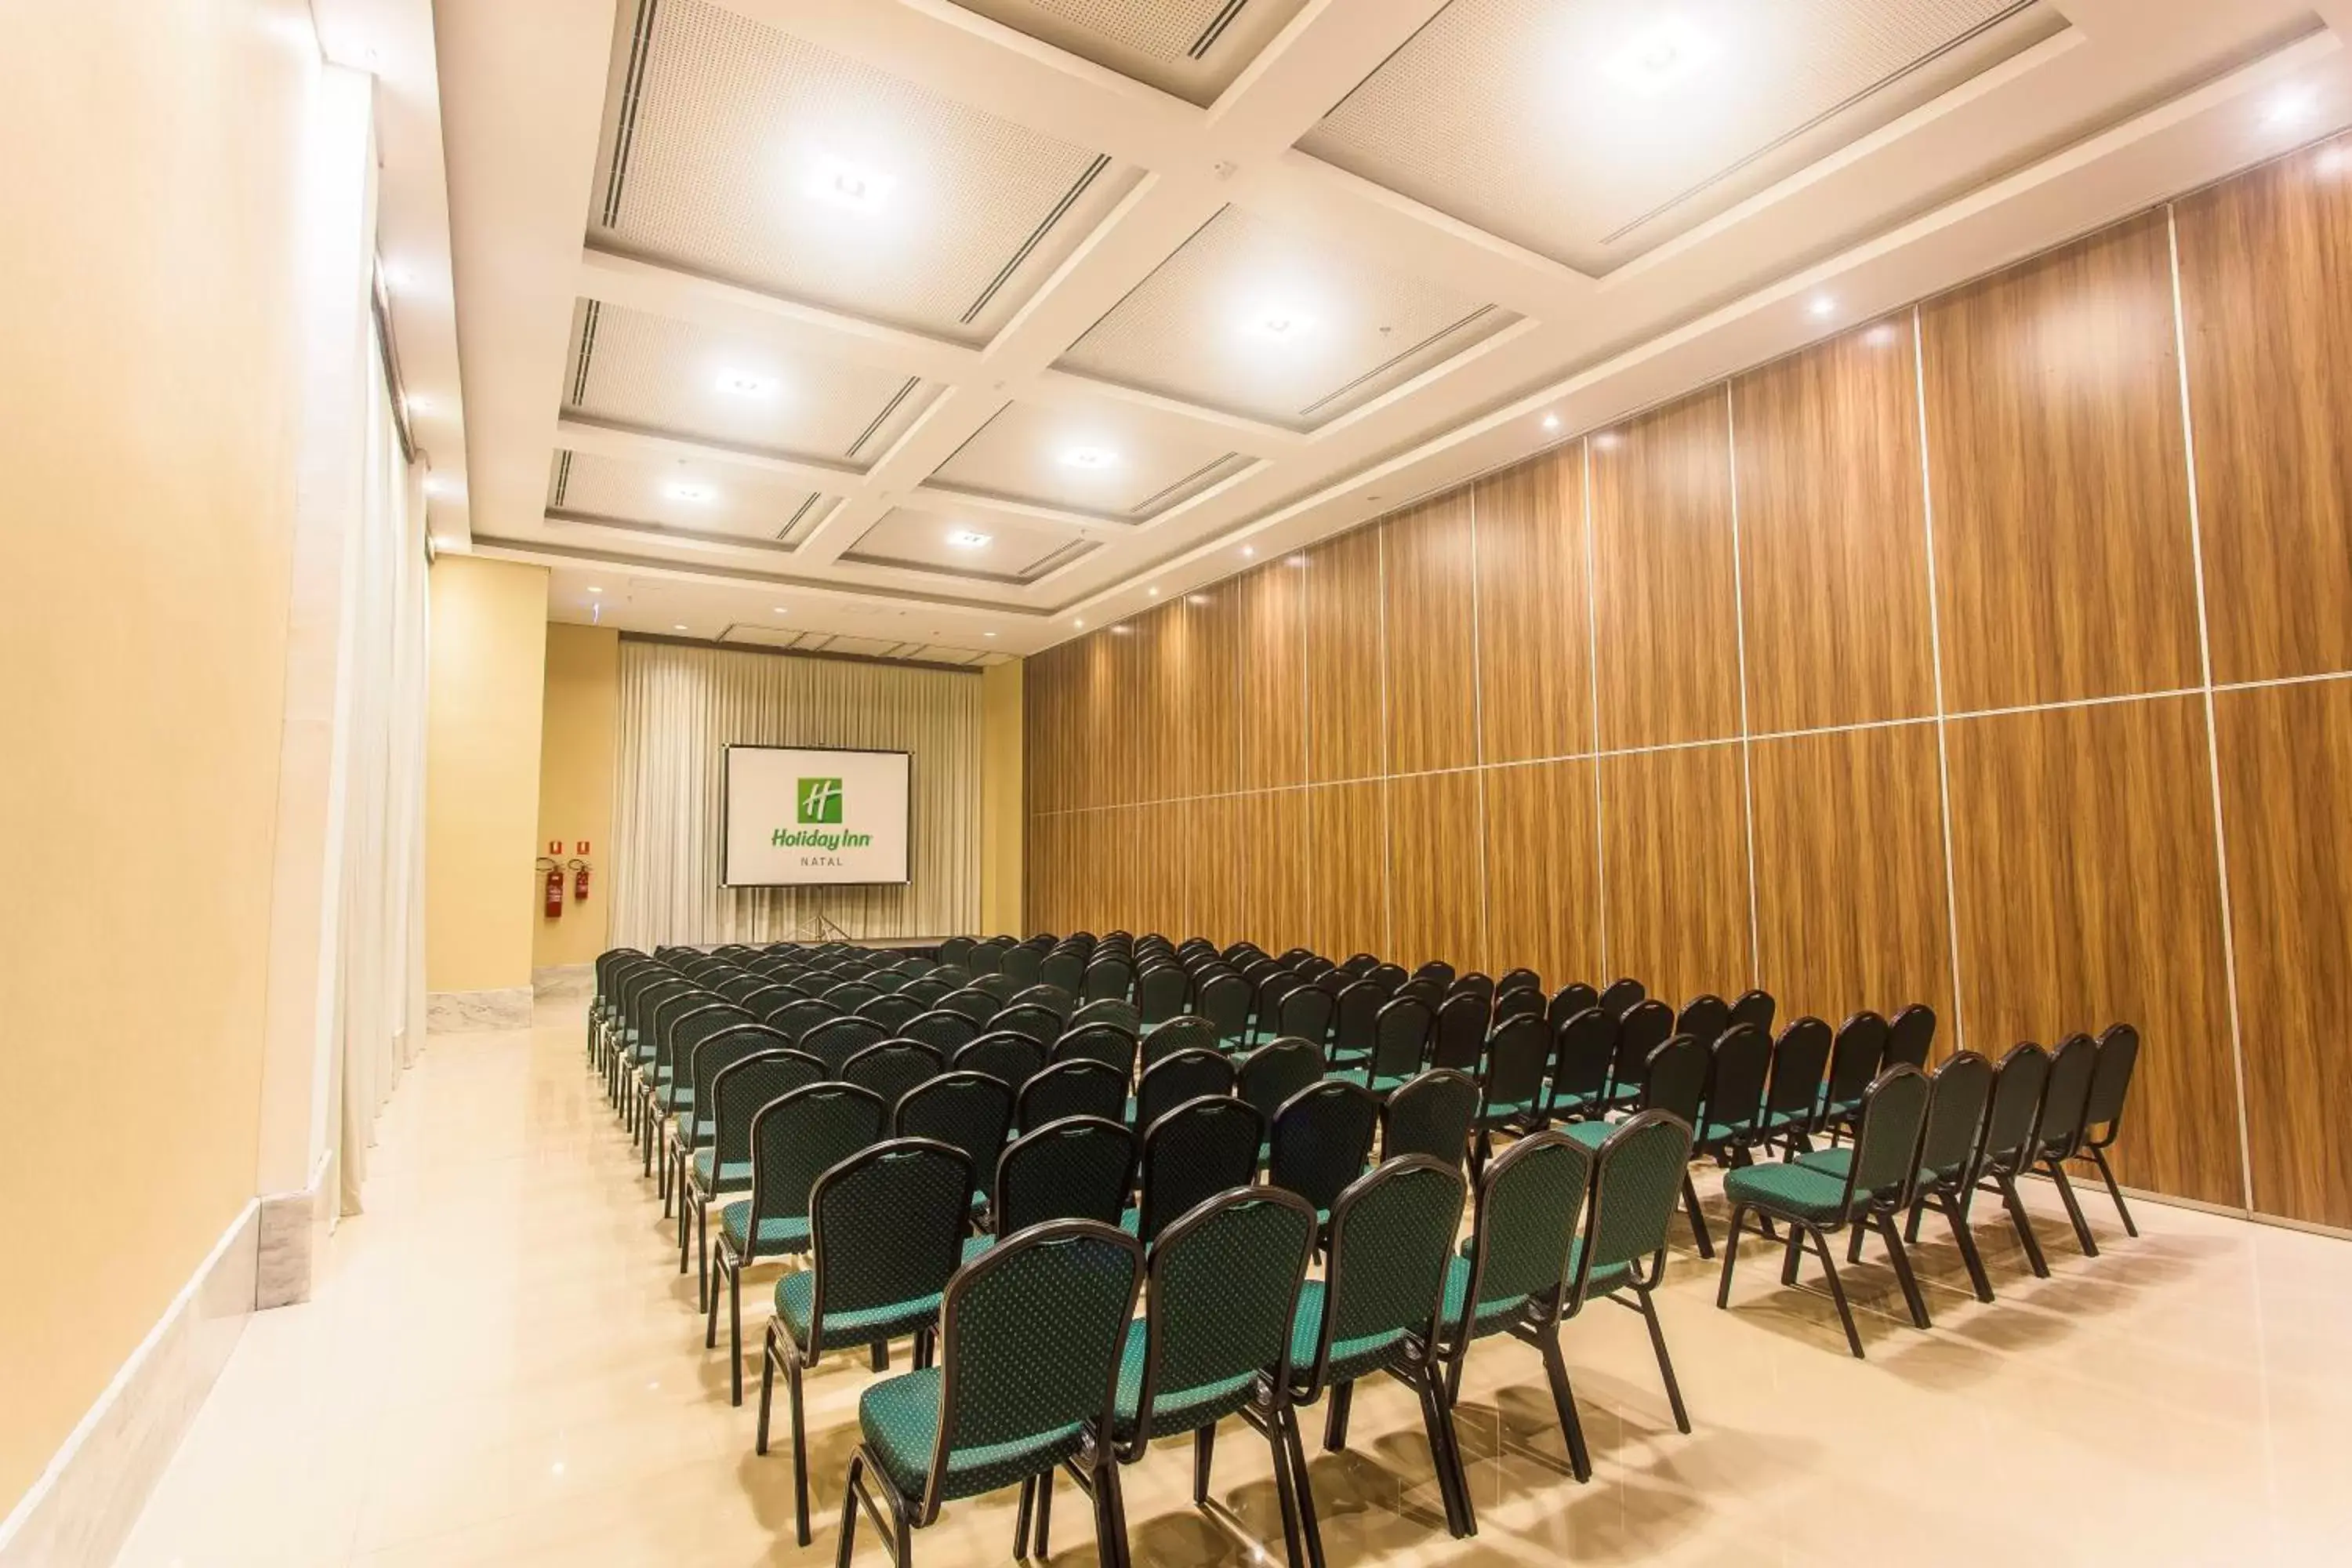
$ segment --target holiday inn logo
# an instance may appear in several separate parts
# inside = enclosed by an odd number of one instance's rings
[[[797,820],[802,824],[837,825],[843,821],[844,791],[841,779],[837,778],[803,778],[798,781],[797,798]]]

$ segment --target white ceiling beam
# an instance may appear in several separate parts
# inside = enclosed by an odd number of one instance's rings
[[[564,416],[558,421],[555,445],[577,452],[641,462],[687,461],[735,469],[838,497],[857,487],[865,478],[856,468],[760,452],[572,416]]]

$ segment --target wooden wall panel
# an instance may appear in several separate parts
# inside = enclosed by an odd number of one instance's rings
[[[1239,686],[1244,658],[1243,626],[1236,594],[1222,584],[1208,591],[1186,596],[1178,609],[1187,625],[1185,674],[1181,700],[1186,741],[1180,754],[1173,795],[1181,797],[1226,793],[1240,786]]]
[[[1231,795],[1181,803],[1183,838],[1181,851],[1186,861],[1188,930],[1166,932],[1177,941],[1197,933],[1223,947],[1240,939],[1247,924],[1244,825],[1252,799]]]
[[[1242,649],[1237,721],[1240,789],[1261,789],[1298,784],[1307,780],[1306,673],[1304,633],[1305,573],[1277,563],[1211,588],[1208,595],[1229,599]]]
[[[1136,819],[1129,897],[1106,919],[1105,930],[1118,925],[1139,934],[1147,931],[1191,931],[1187,889],[1192,866],[1183,847],[1184,808],[1181,803],[1162,803],[1140,806],[1131,814]]]
[[[1593,438],[1590,443],[1599,676],[1600,745],[1610,750],[1738,736],[1740,718],[1736,564],[1732,525],[1728,410],[1725,390],[1718,386]]]
[[[1475,563],[1470,493],[1456,491],[1394,518],[1383,529],[1387,771],[1401,773],[1470,765],[1478,759]]]
[[[2217,1204],[2242,1202],[2233,1068],[2221,942],[2219,881],[2202,700],[2194,697],[2042,710],[1956,721],[1948,730],[1952,845],[1968,1040],[1991,1057],[2021,1038],[2048,1042],[2128,1019],[2143,1032],[2131,1130],[2115,1155],[2121,1180]]]
[[[1385,956],[1390,946],[1387,871],[1386,782],[1376,781],[1318,787],[1308,792],[1310,825],[1310,922],[1305,943],[1338,961],[1361,950]]]
[[[1486,480],[1475,487],[1479,699],[1483,759],[1487,763],[1583,754],[1591,751],[1592,692],[1581,443]]]
[[[1642,979],[1653,994],[1675,1005],[1704,990],[1732,997],[1750,984],[1751,960],[1747,846],[1738,746],[1735,742],[1602,758],[1603,895],[1610,977],[1627,973]]]
[[[2176,209],[2213,675],[2221,682],[2352,669],[2352,184],[2341,169],[2352,139],[2339,138],[2185,198]]]
[[[2201,679],[2168,228],[2160,211],[1933,301],[1923,307],[1926,397],[1947,706],[1957,711],[2184,688]]]
[[[1244,866],[1244,921],[1241,935],[1276,953],[1306,941],[1313,916],[1311,898],[1309,791],[1287,789],[1239,797],[1239,830],[1246,844]]]
[[[1320,782],[1379,776],[1383,771],[1381,530],[1367,528],[1328,542],[1305,553],[1304,568],[1279,563],[1268,572],[1305,578],[1308,779]]]
[[[1750,730],[1761,733],[1933,715],[1935,694],[1912,320],[1909,312],[1844,334],[1738,379],[1732,389]]]
[[[2352,1050],[2346,1023],[2352,1016],[2352,680],[2218,693],[2216,703],[2244,1065],[2253,1207],[2260,1212],[2352,1228],[2352,1140],[2345,1132],[2345,1110],[2352,1104]],[[2126,1133],[2126,1142],[2148,1133],[2144,1125]]]
[[[1109,753],[1125,752],[1118,721],[1124,695],[1118,684],[1117,663],[1125,640],[1105,635],[1087,639],[1077,645],[1080,666],[1077,696],[1069,741],[1075,751],[1073,772],[1076,784],[1068,804],[1082,808],[1109,805],[1117,801],[1117,759]]]
[[[1118,745],[1133,760],[1125,798],[1138,803],[1164,799],[1173,760],[1181,742],[1178,712],[1184,640],[1177,616],[1159,608],[1123,622],[1114,636],[1131,646],[1125,649],[1132,668],[1130,706],[1121,721],[1128,731]]]
[[[1514,966],[1533,967],[1551,991],[1574,979],[1597,984],[1601,958],[1593,762],[1590,759],[1487,768],[1484,780],[1488,938],[1480,966],[1496,977]]]
[[[1941,787],[1935,728],[1923,724],[1758,741],[1750,752],[1760,984],[1777,997],[1782,1020],[1811,1013],[1833,1024],[1867,1006],[1887,1016],[1912,1001],[1929,1004],[1938,1016],[1937,1047],[1948,1051],[1955,1041]]]
[[[1440,957],[1465,968],[1484,950],[1483,836],[1478,773],[1467,771],[1396,778],[1388,783],[1389,851],[1393,959],[1408,967]]]

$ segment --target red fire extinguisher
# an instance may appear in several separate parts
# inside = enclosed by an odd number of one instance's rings
[[[576,858],[568,862],[574,872],[574,899],[584,901],[589,896],[591,863],[585,859]]]
[[[563,911],[563,867],[562,862],[546,858],[541,858],[537,863],[544,871],[544,892],[543,913],[548,919],[560,919]]]

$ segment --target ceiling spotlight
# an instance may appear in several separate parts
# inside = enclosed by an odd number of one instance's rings
[[[2290,87],[2280,91],[2272,100],[2265,115],[2266,121],[2273,124],[2284,124],[2303,119],[2315,107],[2315,97],[2310,89],[2301,87]]]
[[[1256,552],[1253,545],[1244,545],[1240,552],[1245,558],[1254,557]]]
[[[992,536],[968,530],[959,530],[949,532],[946,542],[956,547],[965,549],[978,549],[990,544]]]
[[[1255,320],[1254,326],[1260,334],[1277,340],[1293,340],[1304,334],[1314,323],[1310,318],[1293,310],[1279,309],[1265,312]]]
[[[1150,586],[1147,590],[1148,596],[1156,598],[1160,595],[1160,590],[1156,586]]]
[[[744,372],[726,372],[718,378],[718,389],[731,395],[745,397],[765,397],[772,395],[777,387],[777,381],[772,377]]]
[[[1085,624],[1083,618],[1074,618],[1073,626],[1083,629]]]
[[[998,633],[992,630],[983,631],[982,636],[987,638],[993,638],[997,637]]]
[[[1633,36],[1603,64],[1606,73],[1638,97],[1651,98],[1692,77],[1711,62],[1715,52],[1711,39],[1682,17],[1668,17]]]
[[[680,623],[678,624],[674,624],[673,630],[679,632],[686,632],[688,628],[686,624]]]
[[[781,615],[789,613],[786,606],[780,605],[772,606],[772,613]]]
[[[897,183],[874,170],[863,168],[832,156],[822,156],[814,163],[803,190],[813,198],[841,209],[869,216],[886,205]]]
[[[1836,300],[1829,295],[1822,294],[1814,297],[1810,302],[1808,308],[1811,315],[1817,319],[1825,319],[1832,315],[1837,308]]]
[[[1560,426],[1560,421],[1557,414],[1547,414],[1542,420],[1542,427],[1548,431],[1557,431]]]
[[[1064,453],[1061,460],[1066,466],[1089,469],[1099,469],[1110,466],[1115,460],[1114,454],[1104,448],[1090,447],[1073,447]]]
[[[715,490],[709,485],[690,481],[674,481],[665,485],[663,493],[669,499],[684,502],[701,503],[712,500],[715,497]]]

